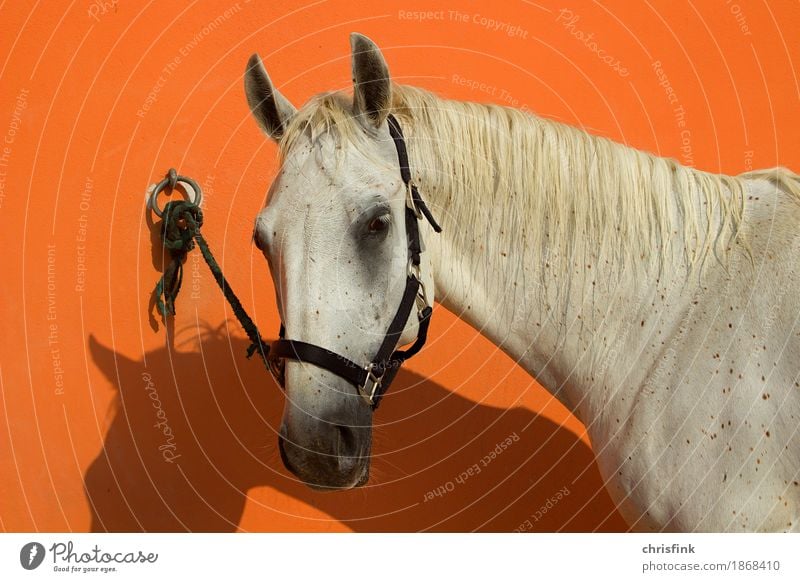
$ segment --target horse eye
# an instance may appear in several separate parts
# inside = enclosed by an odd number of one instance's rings
[[[367,227],[370,233],[378,233],[382,232],[388,228],[390,221],[390,215],[386,214],[375,218],[371,220]]]

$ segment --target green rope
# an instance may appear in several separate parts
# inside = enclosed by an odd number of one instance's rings
[[[173,201],[166,204],[163,211],[163,221],[161,233],[164,248],[169,251],[171,260],[165,269],[154,290],[157,306],[165,322],[169,315],[175,315],[175,304],[183,279],[183,264],[188,253],[197,245],[210,270],[237,318],[251,342],[247,350],[248,359],[257,351],[269,370],[267,358],[268,344],[261,336],[255,324],[246,312],[225,278],[219,265],[210,250],[207,243],[200,232],[203,222],[203,211],[191,201]]]

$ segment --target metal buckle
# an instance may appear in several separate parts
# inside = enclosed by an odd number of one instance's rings
[[[409,260],[408,267],[408,276],[416,279],[419,285],[417,295],[415,299],[417,308],[419,313],[426,307],[430,307],[430,303],[427,296],[425,285],[422,279],[420,266],[415,264]]]
[[[430,305],[425,294],[424,287],[421,285],[419,290],[415,299],[415,303],[417,308],[418,313],[418,317],[422,318],[422,313],[426,307],[430,307]]]
[[[364,384],[360,389],[361,396],[365,399],[370,406],[374,406],[374,399],[375,393],[378,387],[381,386],[383,378],[386,372],[385,371],[379,376],[375,375],[373,371],[375,364],[371,362],[364,369],[367,373],[367,377]],[[371,389],[368,386],[371,381],[372,383]]]
[[[407,274],[409,277],[413,277],[422,284],[421,279],[421,274],[420,265],[414,264],[412,260],[408,260],[408,265]]]
[[[413,190],[416,186],[412,180],[410,180],[407,185],[407,205],[409,209],[411,209],[417,219],[420,220],[423,218],[423,215],[416,203],[413,196]]]

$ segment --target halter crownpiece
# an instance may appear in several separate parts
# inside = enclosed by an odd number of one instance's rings
[[[274,342],[264,356],[277,382],[283,387],[284,381],[282,359],[289,359],[318,366],[344,379],[355,386],[359,393],[372,408],[376,409],[404,361],[419,352],[425,344],[432,310],[420,273],[420,256],[423,250],[418,223],[424,216],[436,233],[441,232],[441,228],[432,215],[411,178],[407,152],[401,127],[391,113],[387,119],[390,134],[396,146],[401,176],[408,192],[406,201],[405,222],[409,257],[405,289],[401,301],[376,354],[364,367],[343,356],[322,347],[297,340],[284,339],[285,329],[281,324],[280,339]],[[417,338],[407,350],[396,349],[401,336],[412,310],[416,305],[419,322]]]

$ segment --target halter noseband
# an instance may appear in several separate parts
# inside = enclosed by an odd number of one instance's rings
[[[269,368],[279,385],[284,386],[283,359],[289,359],[314,365],[339,376],[355,386],[360,394],[374,410],[379,404],[403,362],[419,352],[426,342],[432,309],[423,285],[420,272],[420,255],[423,250],[417,221],[424,217],[438,234],[441,229],[422,198],[411,178],[406,147],[402,131],[398,122],[391,114],[387,119],[390,134],[396,147],[402,179],[407,191],[405,222],[409,257],[406,284],[402,299],[374,358],[365,367],[323,347],[297,340],[285,339],[285,327],[281,325],[279,339],[272,343],[267,355]],[[417,338],[407,350],[400,350],[396,348],[412,309],[416,304],[419,323]]]

